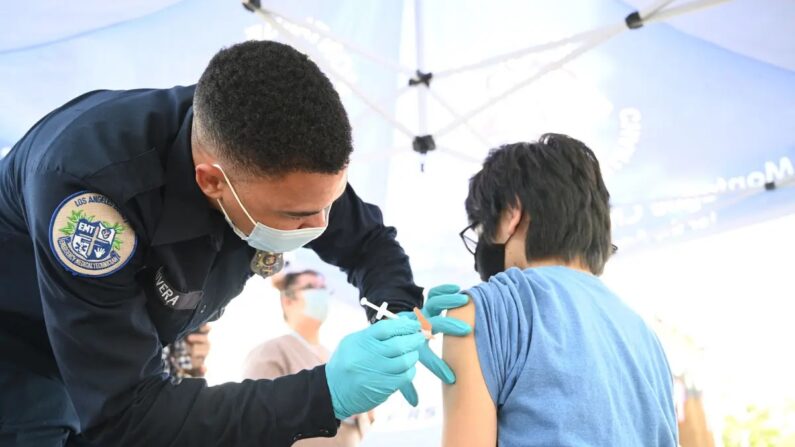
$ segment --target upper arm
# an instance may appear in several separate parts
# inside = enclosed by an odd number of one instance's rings
[[[478,329],[475,325],[475,305],[471,298],[468,304],[460,308],[449,310],[447,315],[460,319],[473,327],[473,332],[463,337],[444,336],[443,345],[443,358],[456,374],[456,383],[452,385],[443,385],[444,420],[443,425],[443,446],[459,446],[464,445],[476,447],[485,446],[495,446],[497,442],[497,415],[496,408],[485,382],[478,357],[474,333]]]
[[[117,209],[101,194],[82,192],[85,188],[72,178],[50,175],[46,178],[34,177],[27,180],[25,193],[27,220],[34,248],[43,315],[53,352],[68,391],[84,428],[89,428],[124,410],[124,400],[111,400],[130,391],[146,378],[157,377],[163,369],[157,332],[146,311],[144,293],[134,278],[141,261],[136,234]]]

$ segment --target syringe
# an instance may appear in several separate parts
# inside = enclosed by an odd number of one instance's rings
[[[385,316],[391,319],[397,319],[401,317],[387,310],[388,303],[384,301],[380,307],[371,303],[364,297],[360,299],[360,304],[371,308],[377,310],[376,319],[380,320]],[[425,317],[418,308],[414,307],[414,312],[422,327],[422,332],[428,340],[429,339],[433,338],[432,331],[432,325]]]
[[[364,306],[369,307],[377,311],[376,319],[380,320],[385,316],[391,319],[397,319],[401,317],[387,310],[388,303],[384,301],[380,307],[368,301],[366,297],[361,297],[360,304]]]

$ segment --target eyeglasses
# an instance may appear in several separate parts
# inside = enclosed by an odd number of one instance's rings
[[[475,254],[478,243],[479,238],[479,234],[477,230],[478,224],[474,223],[468,226],[462,230],[459,234],[459,236],[463,242],[468,252],[473,255]],[[615,244],[611,244],[612,255],[618,251],[618,248]]]
[[[303,287],[297,288],[289,288],[284,290],[283,294],[292,298],[296,297],[295,296],[296,292],[300,291],[313,290],[327,290],[331,296],[334,294],[334,291],[325,287],[315,287],[311,285],[308,285]]]
[[[473,223],[462,230],[459,235],[464,244],[466,249],[470,252],[470,254],[474,255],[478,244],[479,235],[476,229],[475,229],[479,224]]]

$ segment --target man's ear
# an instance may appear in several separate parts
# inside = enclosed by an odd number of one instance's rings
[[[195,166],[195,180],[201,191],[208,197],[212,199],[218,199],[221,197],[223,190],[225,181],[223,175],[220,170],[216,167],[206,163],[200,163]]]

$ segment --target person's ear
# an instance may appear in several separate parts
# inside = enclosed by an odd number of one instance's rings
[[[285,293],[281,293],[281,301],[283,308],[293,307],[296,304],[297,300]]]
[[[518,201],[502,212],[497,233],[497,243],[505,243],[517,230],[522,219],[523,213],[522,209]]]
[[[195,179],[197,184],[204,195],[212,199],[219,199],[222,195],[223,189],[225,186],[225,179],[219,168],[206,163],[201,163],[195,166]]]
[[[295,305],[295,300],[283,293],[281,295],[281,303],[282,309],[286,320],[288,315],[291,315],[293,312],[293,308]]]

